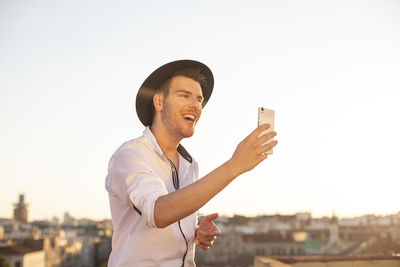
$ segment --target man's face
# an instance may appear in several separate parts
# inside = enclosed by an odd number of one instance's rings
[[[171,79],[169,86],[169,92],[168,96],[163,98],[163,107],[161,113],[161,119],[166,128],[180,139],[190,137],[194,134],[195,126],[201,115],[203,98],[202,91],[200,84],[194,80],[183,76],[176,76]]]

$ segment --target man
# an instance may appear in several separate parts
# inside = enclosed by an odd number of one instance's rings
[[[137,93],[136,108],[139,119],[146,127],[143,136],[124,143],[114,154],[110,160],[106,186],[109,196],[114,231],[109,266],[194,266],[194,244],[197,243],[203,249],[207,250],[221,233],[213,222],[219,214],[212,214],[205,217],[196,229],[197,220],[196,213],[200,208],[238,176],[243,173],[250,170],[267,158],[266,152],[276,145],[277,141],[270,141],[267,145],[262,144],[276,136],[275,131],[258,137],[269,125],[261,125],[239,144],[231,159],[201,179],[198,179],[198,164],[180,144],[181,140],[192,136],[204,106],[210,98],[213,88],[213,75],[209,68],[200,62],[189,60],[181,60],[168,63],[154,71],[144,82]]]

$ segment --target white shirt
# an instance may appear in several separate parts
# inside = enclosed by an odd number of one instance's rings
[[[164,228],[157,228],[154,221],[154,204],[159,197],[174,191],[171,166],[167,158],[159,146],[148,126],[141,137],[128,141],[118,148],[111,158],[109,163],[108,174],[106,180],[106,189],[108,193],[114,231],[112,241],[112,250],[108,263],[109,267],[122,266],[138,266],[142,267],[153,266],[170,266],[177,267],[182,266],[184,254],[187,248],[187,253],[184,266],[195,266],[194,259],[194,244],[197,215],[193,214],[180,221],[181,229],[188,243],[188,247],[179,227],[178,222]],[[179,156],[179,167],[178,174],[180,189],[198,180],[198,165],[180,144],[178,148]]]

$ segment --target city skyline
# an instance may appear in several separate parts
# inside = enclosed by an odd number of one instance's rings
[[[196,265],[201,266],[216,265],[220,266],[250,266],[255,260],[261,257],[272,257],[276,260],[287,262],[301,260],[307,262],[311,259],[315,261],[336,261],[340,258],[341,264],[346,263],[373,264],[379,266],[384,266],[394,260],[399,261],[398,253],[400,249],[400,212],[386,217],[366,216],[360,218],[342,219],[335,217],[316,218],[307,213],[299,213],[288,215],[277,214],[255,217],[234,216],[217,218],[215,222],[222,231],[224,236],[215,240],[214,246],[210,250],[204,251],[198,248],[195,253]],[[19,199],[14,208],[25,211],[14,213],[15,220],[0,218],[0,252],[1,258],[12,266],[23,265],[40,267],[47,266],[106,266],[108,257],[111,251],[111,241],[113,230],[111,219],[94,221],[86,218],[75,218],[68,213],[64,214],[62,222],[57,219],[26,222],[25,213],[27,205],[24,195],[19,195]]]
[[[338,217],[333,209],[331,214],[319,216],[313,216],[312,212],[308,211],[299,211],[301,210],[290,213],[270,213],[248,214],[239,214],[241,213],[228,214],[220,213],[219,216],[222,217],[227,217],[242,216],[252,218],[250,217],[267,216],[273,216],[277,215],[284,216],[292,216],[296,214],[310,214],[311,217],[316,218],[329,218],[336,217],[340,219],[338,220],[354,219],[371,216],[380,217],[385,217],[400,214],[400,210],[394,213],[390,214],[360,214],[355,216],[349,217]],[[87,220],[85,219],[96,221],[107,220],[111,220],[111,216],[103,218],[81,217],[77,217],[72,214],[66,208],[62,215],[56,216],[56,215],[44,218],[39,218],[41,217],[30,219],[29,216],[29,208],[27,208],[23,216],[26,218],[21,220],[24,222],[29,222],[45,220],[48,221],[52,221],[56,218],[58,222],[62,221],[64,224],[66,216],[70,219],[79,220]],[[16,208],[21,205],[26,207],[31,204],[24,202],[25,194],[21,192],[18,196],[18,202],[11,204]],[[0,219],[11,219],[13,216],[0,216]],[[199,213],[200,216],[205,216],[206,214]],[[14,218],[15,220],[20,221],[18,218]],[[14,216],[15,217],[15,210],[14,208]],[[21,199],[23,200],[21,204]]]
[[[55,2],[46,0],[17,2],[7,0],[0,3],[0,120],[2,127],[0,134],[0,217],[10,216],[17,195],[23,191],[30,206],[30,218],[60,217],[67,210],[76,217],[110,218],[107,192],[104,187],[108,161],[116,149],[124,142],[141,135],[144,128],[135,114],[134,103],[137,91],[144,79],[156,68],[169,61],[186,58],[202,61],[210,67],[215,77],[214,92],[204,110],[193,137],[181,141],[188,151],[199,162],[200,178],[230,158],[239,142],[257,126],[257,108],[261,106],[275,110],[275,128],[279,143],[271,157],[251,171],[239,177],[201,209],[201,213],[243,214],[311,212],[315,216],[330,216],[333,209],[340,218],[365,214],[393,214],[398,212],[398,194],[400,171],[396,164],[400,147],[400,126],[396,123],[400,108],[398,101],[400,97],[400,3],[396,1],[257,1],[246,3],[228,1],[193,3],[173,2],[152,4],[134,1],[121,3],[86,1]]]

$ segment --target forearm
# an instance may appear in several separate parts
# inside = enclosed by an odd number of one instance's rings
[[[231,159],[216,169],[194,183],[177,191],[168,194],[161,197],[156,201],[154,209],[154,219],[157,226],[163,228],[181,219],[186,217],[195,212],[208,202],[212,198],[228,185],[233,180],[240,174],[235,168],[234,163]]]
[[[154,211],[154,218],[156,226],[163,228],[195,212],[223,189],[234,179],[241,174],[250,170],[267,158],[268,154],[265,153],[274,147],[278,143],[274,140],[268,144],[262,145],[276,135],[274,131],[261,136],[261,132],[269,128],[269,125],[261,125],[238,145],[231,159],[201,179],[190,185],[177,191],[168,194],[161,197],[155,202]]]

